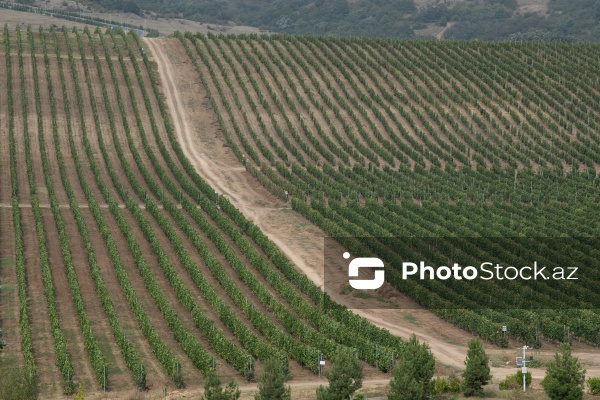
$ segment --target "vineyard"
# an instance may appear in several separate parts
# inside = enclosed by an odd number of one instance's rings
[[[575,286],[556,287],[544,283],[481,287],[462,283],[418,282],[404,280],[397,274],[387,279],[394,287],[456,325],[500,346],[509,346],[501,326],[509,326],[509,337],[538,346],[544,342],[576,339],[596,345],[600,343],[596,244],[600,162],[598,131],[600,119],[598,80],[594,73],[600,52],[598,45],[405,41],[284,36],[209,36],[188,34],[178,36],[208,95],[225,138],[246,170],[282,200],[289,197],[294,209],[342,243],[352,254],[375,255],[396,266],[407,260],[438,260],[442,266],[452,257],[479,261],[494,259],[524,265],[534,260],[580,268],[588,271]],[[397,241],[390,244],[389,237],[410,238],[410,245]],[[518,302],[527,294],[532,302]]]
[[[387,373],[403,349],[403,341],[335,304],[298,270],[264,234],[204,181],[184,157],[175,137],[152,67],[139,38],[122,32],[15,29],[3,28],[1,143],[0,189],[3,281],[15,281],[13,319],[3,317],[3,331],[12,353],[21,353],[20,362],[29,376],[38,378],[43,395],[70,393],[79,382],[89,391],[170,386],[177,387],[199,385],[210,370],[216,369],[221,376],[253,379],[267,358],[277,357],[295,378],[316,374],[319,357],[328,357],[341,350],[353,351],[375,373]]]
[[[208,372],[216,368],[220,376],[254,380],[266,359],[279,358],[292,377],[313,377],[319,361],[341,351],[354,351],[370,374],[387,374],[402,355],[404,341],[336,303],[296,267],[272,241],[222,194],[209,185],[182,151],[146,41],[121,31],[3,29],[0,89],[0,272],[3,282],[14,282],[15,291],[3,293],[2,329],[10,350],[47,397],[72,392],[78,382],[91,391],[200,386]],[[589,238],[597,236],[600,109],[597,70],[600,51],[598,45],[445,43],[274,36],[207,36],[177,33],[168,44],[179,47],[201,83],[203,99],[240,164],[271,192],[355,254],[374,254],[388,262],[399,262],[407,254],[386,243],[384,237],[437,237],[437,249],[451,249],[476,260],[501,256],[514,261],[531,254],[577,266],[597,266],[597,248]],[[503,346],[496,330],[508,324],[511,338],[532,343],[565,340],[565,327],[583,342],[600,345],[597,272],[563,291],[540,284],[537,309],[526,309],[500,289],[495,309],[475,309],[487,294],[483,289],[435,283],[418,284],[391,277],[395,288],[459,327]],[[558,246],[540,249],[519,237],[575,237],[571,255]],[[408,251],[416,257],[434,252],[426,239],[416,240]],[[513,290],[531,294],[527,287],[516,285]],[[483,237],[474,247],[466,238]]]

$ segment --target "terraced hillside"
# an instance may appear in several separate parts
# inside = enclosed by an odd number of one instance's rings
[[[504,347],[509,345],[500,327],[509,326],[509,337],[541,346],[543,340],[560,341],[576,338],[597,345],[600,341],[597,265],[595,259],[599,194],[597,174],[600,169],[598,83],[595,72],[600,48],[596,45],[392,41],[279,36],[210,36],[179,34],[179,38],[200,79],[230,147],[249,173],[283,200],[289,194],[293,208],[337,239],[354,255],[374,254],[395,266],[406,260],[432,260],[444,265],[452,258],[480,262],[493,259],[524,266],[534,261],[579,267],[588,271],[576,285],[553,286],[514,281],[510,286],[478,286],[468,283],[414,282],[394,275],[388,280],[395,288],[460,327]],[[376,238],[412,237],[410,245]],[[528,294],[527,304],[519,301]],[[482,238],[474,244],[470,237]]]
[[[400,339],[329,301],[251,222],[206,184],[182,154],[158,87],[152,65],[140,40],[124,33],[33,29],[9,31],[5,26],[2,36],[0,110],[0,217],[2,282],[14,285],[15,291],[2,291],[2,328],[11,360],[37,379],[44,398],[59,395],[81,382],[88,393],[101,390],[122,391],[135,387],[200,386],[206,373],[215,367],[221,376],[252,379],[262,368],[263,360],[277,356],[296,379],[315,375],[320,354],[328,357],[341,350],[356,351],[368,371],[379,375],[389,370],[404,345]]]

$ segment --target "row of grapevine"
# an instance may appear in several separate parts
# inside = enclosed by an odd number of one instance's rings
[[[29,321],[29,310],[27,298],[27,287],[25,267],[25,255],[20,210],[19,206],[16,159],[16,152],[14,118],[15,117],[12,92],[12,66],[10,54],[10,33],[6,24],[3,31],[6,58],[7,100],[8,130],[10,161],[11,193],[12,218],[15,237],[15,263],[17,279],[17,285],[19,304],[19,320],[21,340],[21,351],[23,352],[25,371],[26,376],[34,377],[36,373],[31,332],[31,327]]]

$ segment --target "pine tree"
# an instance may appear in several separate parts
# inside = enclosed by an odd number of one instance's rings
[[[259,383],[258,387],[259,391],[255,396],[255,400],[291,400],[291,388],[284,385],[286,379],[286,375],[284,372],[281,361],[276,358],[271,358],[266,361],[264,366],[265,368],[264,372],[259,379]]]
[[[432,378],[434,373],[435,361],[427,343],[420,344],[413,333],[405,349],[400,362],[393,370],[394,377],[390,383],[390,392],[388,395],[388,400],[401,400],[406,399],[421,400],[430,398],[433,388],[433,383]]]
[[[560,344],[560,354],[556,353],[553,361],[547,362],[546,369],[546,375],[541,384],[544,390],[551,400],[578,400],[583,398],[583,391],[586,371],[583,370],[577,358],[571,355],[571,346],[567,343]]]
[[[233,380],[228,383],[227,387],[223,389],[220,379],[215,372],[208,373],[207,379],[204,386],[205,391],[202,400],[236,400],[240,398],[241,392]]]
[[[332,369],[326,372],[325,374],[329,382],[329,387],[320,386],[317,390],[317,400],[344,400],[352,398],[353,393],[362,386],[362,367],[354,353],[346,351],[342,351],[334,356]]]
[[[81,386],[81,382],[78,386],[78,389],[76,394],[74,394],[72,398],[75,400],[85,400],[85,397],[82,385]]]
[[[465,361],[466,369],[463,374],[464,381],[463,382],[464,393],[466,397],[473,396],[479,396],[483,394],[483,387],[491,380],[492,376],[490,373],[489,361],[489,357],[485,352],[481,340],[477,338],[474,338],[469,341],[468,346],[469,347],[466,360]]]

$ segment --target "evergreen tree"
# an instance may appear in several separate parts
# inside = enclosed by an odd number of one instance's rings
[[[325,373],[329,383],[329,387],[320,386],[317,390],[317,400],[344,400],[352,398],[353,393],[362,386],[362,368],[356,356],[351,352],[344,351],[337,354],[333,359],[333,365],[331,369]]]
[[[227,387],[223,389],[220,379],[214,371],[208,374],[207,379],[204,386],[205,391],[202,400],[236,400],[240,398],[241,392],[233,380],[228,383]]]
[[[421,400],[430,398],[433,390],[433,377],[435,365],[435,360],[427,344],[426,343],[420,344],[413,333],[403,353],[400,363],[393,370],[394,377],[390,383],[390,392],[388,395],[388,400],[402,400],[406,399]]]
[[[0,350],[4,348],[6,346],[6,342],[2,339],[3,333],[2,334],[2,329],[0,329]]]
[[[77,393],[73,395],[72,399],[73,398],[75,400],[85,400],[85,397],[82,385],[79,382]]]
[[[485,352],[481,340],[477,338],[474,338],[469,341],[467,357],[465,361],[466,369],[463,374],[464,381],[463,384],[464,392],[465,396],[478,396],[483,394],[483,387],[491,380],[492,376],[490,373],[489,361],[489,357]]]
[[[286,378],[282,364],[277,358],[271,358],[266,361],[264,366],[265,368],[264,372],[259,379],[259,383],[258,387],[259,391],[255,396],[255,400],[291,400],[291,388],[284,385]]]
[[[560,354],[556,353],[554,359],[546,364],[546,375],[541,384],[544,390],[551,400],[578,400],[583,398],[583,392],[585,377],[585,370],[583,370],[577,358],[571,355],[571,346],[567,343],[560,344]]]

